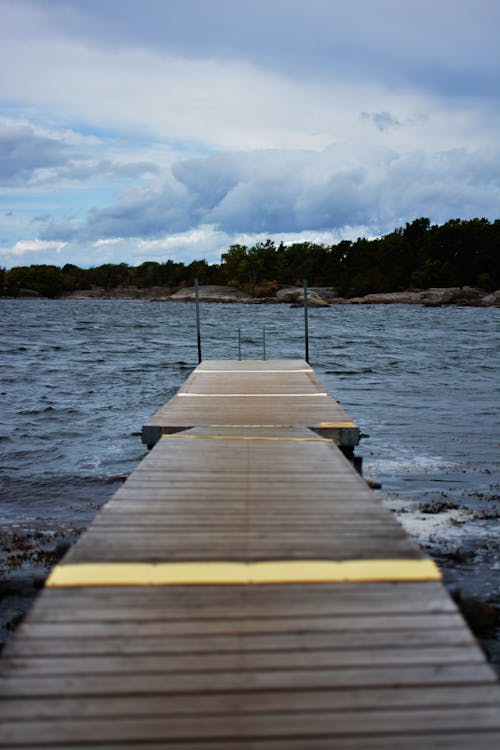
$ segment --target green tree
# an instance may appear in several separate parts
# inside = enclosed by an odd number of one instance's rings
[[[146,261],[138,266],[130,269],[130,279],[132,284],[142,288],[148,288],[159,284],[159,282],[161,267],[158,262],[150,261]]]
[[[247,283],[249,276],[249,264],[247,252],[247,246],[239,244],[234,244],[229,247],[228,252],[221,254],[221,266],[222,274],[226,284],[233,286],[240,286]]]
[[[119,286],[125,285],[129,283],[130,271],[128,264],[124,263],[118,264],[112,264],[108,263],[97,267],[90,269],[88,274],[92,284],[102,287],[107,290],[113,289]]]
[[[19,295],[23,289],[36,291],[41,295],[46,297],[53,298],[59,296],[63,290],[63,277],[61,269],[55,266],[49,265],[32,265],[28,267],[15,267],[6,272],[5,277],[5,285],[9,294]]]

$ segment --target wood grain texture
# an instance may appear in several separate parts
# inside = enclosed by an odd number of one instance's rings
[[[332,441],[280,440],[267,443],[260,440],[211,440],[201,436],[204,428],[193,428],[184,434],[190,439],[162,438],[67,556],[66,563],[105,562],[161,562],[189,560],[236,561],[319,559],[341,560],[352,559],[423,558],[422,552],[408,537],[400,525],[373,494]],[[239,435],[238,428],[212,428],[212,433],[221,437]],[[293,430],[293,438],[312,436],[311,430]],[[252,438],[250,427],[244,433]],[[261,428],[257,437],[264,436]]]
[[[359,431],[337,401],[330,396],[312,368],[303,360],[272,360],[256,362],[213,361],[203,363],[195,369],[174,398],[151,417],[143,427],[142,434],[143,442],[153,446],[163,434],[172,433],[197,425],[222,426],[309,427],[334,440],[340,445],[353,446],[359,442]]]

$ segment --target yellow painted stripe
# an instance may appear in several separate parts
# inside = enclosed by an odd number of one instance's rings
[[[354,428],[357,426],[352,420],[343,421],[331,422],[332,421],[320,422],[319,428]]]
[[[320,442],[332,444],[332,440],[327,438],[301,437],[283,437],[261,436],[249,436],[229,435],[225,436],[211,435],[188,435],[176,433],[172,434],[166,434],[162,435],[162,439],[203,439],[226,440],[245,440],[252,441],[256,440],[273,441],[288,441],[311,442]]]
[[[313,560],[246,562],[185,562],[152,564],[146,563],[94,563],[58,565],[53,570],[46,582],[46,587],[119,586],[143,586],[279,584],[420,581],[437,581],[441,579],[440,571],[431,559],[392,559],[388,560],[357,560],[335,561]]]

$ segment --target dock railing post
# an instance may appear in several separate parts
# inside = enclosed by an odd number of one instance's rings
[[[198,280],[196,277],[194,280],[195,297],[196,309],[196,316],[197,338],[198,358],[198,362],[201,363],[202,359],[201,343],[200,322],[199,299],[199,291]]]
[[[309,365],[309,343],[308,320],[308,297],[307,295],[308,291],[308,287],[307,280],[304,280],[304,328],[305,350],[305,360]]]

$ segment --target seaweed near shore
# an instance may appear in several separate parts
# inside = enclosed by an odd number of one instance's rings
[[[84,530],[83,528],[38,529],[21,527],[17,526],[0,528],[0,650],[16,629],[31,606],[38,592],[43,586],[44,582],[52,567],[56,564]]]

